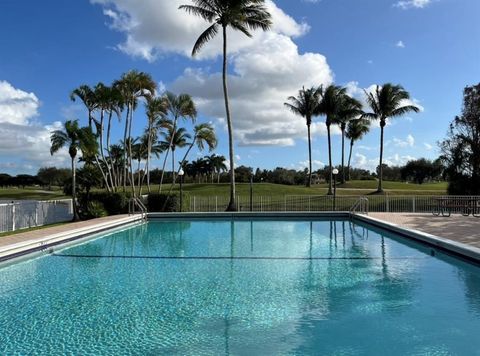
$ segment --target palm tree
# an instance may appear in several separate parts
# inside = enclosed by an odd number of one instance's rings
[[[181,168],[186,161],[186,159],[192,148],[196,145],[200,151],[204,150],[207,145],[210,152],[211,151],[216,148],[217,144],[217,139],[214,127],[209,123],[202,123],[194,127],[194,135],[186,152],[182,161]]]
[[[340,99],[340,106],[339,111],[334,119],[334,123],[340,126],[342,137],[342,144],[341,173],[342,171],[341,183],[344,184],[346,180],[345,163],[345,133],[347,125],[352,119],[357,118],[362,114],[362,104],[357,100],[345,94]]]
[[[227,171],[227,167],[225,163],[227,159],[223,156],[219,156],[215,154],[214,154],[208,157],[207,157],[207,158],[212,168],[213,172],[217,174],[217,185],[218,183],[219,185],[221,172]]]
[[[166,132],[161,132],[161,136],[163,137],[163,141],[160,141],[160,146],[164,151],[170,149],[172,153],[172,185],[175,185],[175,152],[176,148],[182,148],[188,145],[188,140],[192,138],[187,132],[185,128],[179,128],[175,131],[172,125]]]
[[[167,116],[170,122],[164,122],[164,127],[168,127],[166,129],[175,133],[178,121],[181,118],[185,120],[188,119],[195,123],[197,112],[196,107],[191,96],[187,94],[176,95],[170,92],[166,92],[161,98],[163,108],[166,114],[163,116]],[[160,192],[162,188],[163,181],[166,164],[173,142],[171,142],[166,149],[166,154],[165,154],[160,182],[159,191]],[[172,141],[175,136],[175,134],[169,136]]]
[[[88,119],[89,127],[92,128],[92,124],[93,118],[92,114],[96,107],[96,103],[94,90],[87,85],[82,85],[72,91],[70,95],[70,99],[75,102],[78,97],[83,103],[87,109],[88,113]]]
[[[354,143],[362,138],[366,134],[370,131],[370,121],[361,118],[359,119],[355,119],[349,121],[347,126],[345,135],[350,141],[350,149],[347,168],[348,180],[350,180],[350,171],[352,154]]]
[[[129,146],[124,149],[125,156],[124,179],[124,190],[126,191],[127,166],[130,166],[130,181],[133,195],[135,193],[135,186],[133,174],[132,159],[131,135],[133,118],[133,114],[138,105],[139,98],[146,98],[154,95],[156,88],[156,84],[150,75],[144,72],[140,72],[135,70],[132,70],[122,75],[120,80],[115,81],[113,86],[120,92],[127,109],[123,142]]]
[[[325,115],[326,119],[326,123],[328,140],[329,170],[329,184],[328,195],[332,195],[333,169],[332,165],[331,134],[331,125],[335,123],[335,120],[341,110],[343,98],[347,95],[346,93],[346,89],[338,86],[330,85],[321,92],[322,99],[318,108],[317,115]]]
[[[417,113],[421,110],[417,106],[409,104],[410,94],[401,86],[388,83],[381,86],[383,87],[377,85],[375,91],[371,92],[365,91],[367,102],[373,112],[369,113],[365,113],[362,117],[372,120],[379,120],[381,129],[380,142],[379,176],[377,193],[383,192],[383,155],[384,129],[388,119],[401,116],[411,112]]]
[[[260,29],[265,31],[269,30],[272,24],[271,17],[264,4],[266,0],[192,0],[195,5],[183,5],[179,8],[202,18],[211,24],[198,38],[192,50],[192,56],[196,55],[204,45],[217,35],[220,29],[222,30],[223,40],[223,69],[222,74],[224,98],[228,130],[229,142],[230,174],[230,201],[226,211],[236,211],[235,196],[235,175],[233,135],[232,119],[230,112],[227,79],[227,28],[230,27],[235,30],[240,31],[249,37],[252,37],[250,31]]]
[[[145,172],[147,179],[147,188],[149,193],[151,192],[150,179],[150,162],[153,144],[157,141],[158,133],[159,129],[163,128],[167,125],[164,118],[167,113],[165,107],[163,98],[148,98],[146,105],[146,112],[148,123],[146,135],[147,135],[147,147],[146,168]]]
[[[317,114],[321,96],[321,88],[313,87],[309,89],[302,88],[298,93],[298,97],[290,96],[287,100],[291,103],[283,103],[287,108],[295,114],[301,116],[306,119],[308,141],[309,163],[309,173],[308,180],[305,185],[310,188],[312,180],[312,159],[311,136],[311,128],[312,118]]]
[[[78,151],[82,151],[82,154],[89,156],[97,152],[98,148],[95,136],[89,127],[87,128],[80,128],[77,120],[70,120],[65,122],[63,130],[56,130],[51,133],[51,147],[50,152],[52,156],[54,154],[64,147],[68,147],[68,151],[71,159],[72,179],[72,193],[73,213],[74,215],[73,220],[78,222],[79,218],[76,200],[76,166],[75,164]]]

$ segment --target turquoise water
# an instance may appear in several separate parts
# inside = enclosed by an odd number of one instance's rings
[[[345,221],[209,221],[173,222],[153,222],[125,229],[55,253],[0,269],[0,355],[63,354],[118,355],[174,355],[421,355],[480,355],[480,268],[382,231]]]

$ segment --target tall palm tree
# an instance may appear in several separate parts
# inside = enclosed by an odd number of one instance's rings
[[[196,55],[204,45],[217,35],[220,29],[222,30],[223,42],[223,69],[222,74],[224,98],[228,130],[229,142],[230,174],[230,201],[226,211],[236,211],[235,196],[235,175],[233,133],[232,120],[230,111],[227,81],[227,27],[240,31],[249,37],[252,37],[250,31],[260,29],[265,31],[269,30],[272,24],[270,15],[265,6],[265,0],[191,0],[195,5],[183,5],[179,7],[191,14],[198,16],[202,18],[211,24],[198,38],[192,50],[192,56]]]
[[[287,99],[290,103],[283,103],[287,108],[295,114],[301,116],[306,120],[308,140],[309,164],[309,175],[306,184],[307,188],[311,186],[312,178],[312,159],[311,136],[311,127],[312,119],[317,113],[321,98],[321,88],[312,87],[308,89],[302,88],[298,93],[298,97],[291,96]]]
[[[363,117],[372,120],[379,120],[381,129],[380,142],[379,176],[377,193],[383,192],[383,160],[384,138],[384,129],[388,119],[401,116],[411,112],[419,113],[420,109],[416,106],[409,103],[410,95],[401,85],[395,85],[388,83],[381,86],[377,85],[375,90],[372,92],[365,91],[367,102],[373,112],[363,114]]]
[[[346,137],[350,140],[350,149],[347,168],[347,179],[350,180],[350,171],[352,154],[354,143],[362,138],[366,134],[370,131],[370,121],[360,118],[358,119],[354,119],[349,121],[345,133]]]
[[[216,148],[218,140],[216,136],[214,127],[209,123],[202,123],[194,127],[194,135],[184,156],[181,162],[182,162],[181,166],[183,167],[183,165],[187,158],[192,148],[196,145],[199,150],[203,151],[207,146],[210,152],[211,151]]]
[[[163,126],[173,133],[176,131],[177,125],[180,118],[184,120],[190,119],[193,123],[196,120],[197,112],[195,104],[191,96],[187,94],[176,95],[170,92],[166,92],[161,98],[163,108],[166,114],[164,114],[164,118],[169,120],[171,122],[165,121]],[[160,182],[159,191],[160,192],[162,188],[166,164],[173,142],[170,142],[170,144],[166,149]],[[169,136],[172,141],[176,135],[173,134]]]
[[[335,119],[337,118],[342,106],[342,102],[346,93],[346,89],[338,86],[330,85],[324,89],[321,94],[322,98],[319,106],[318,107],[317,115],[325,115],[326,119],[325,123],[327,128],[328,144],[329,168],[329,185],[328,194],[332,195],[333,172],[332,159],[331,129],[331,125],[335,123]]]
[[[187,146],[188,141],[192,137],[188,134],[186,129],[181,127],[175,130],[173,129],[173,125],[165,132],[161,132],[160,135],[164,138],[160,142],[160,146],[164,151],[170,149],[172,154],[172,185],[175,185],[175,152],[177,148],[182,148]]]
[[[65,122],[63,130],[56,130],[51,133],[51,147],[50,152],[52,156],[54,154],[64,147],[68,147],[69,155],[71,159],[72,179],[72,188],[73,220],[78,222],[79,218],[76,197],[76,159],[78,151],[82,151],[82,154],[89,156],[97,152],[98,148],[95,136],[89,127],[85,128],[80,128],[77,120],[70,120]]]
[[[150,164],[152,149],[153,144],[157,141],[158,133],[159,129],[166,127],[165,115],[167,114],[164,99],[152,97],[147,100],[146,105],[146,112],[148,124],[146,133],[147,137],[147,150],[146,165],[145,174],[147,178],[147,188],[149,193],[151,192],[150,179]]]
[[[125,156],[124,181],[124,190],[126,190],[127,167],[130,167],[130,180],[132,192],[135,195],[135,186],[133,174],[132,158],[131,135],[133,119],[133,114],[137,107],[139,98],[144,98],[152,96],[155,94],[156,84],[150,75],[144,72],[140,72],[135,70],[131,70],[121,76],[120,80],[115,81],[113,86],[120,91],[124,102],[127,107],[123,144],[127,144],[124,151]]]
[[[96,108],[95,91],[87,85],[82,85],[72,91],[70,95],[70,99],[75,102],[78,97],[83,103],[87,109],[88,113],[88,119],[89,127],[92,128],[92,124],[93,118],[92,113]]]
[[[345,163],[345,133],[347,125],[352,119],[357,118],[363,114],[362,110],[362,106],[361,102],[345,94],[340,99],[340,107],[338,113],[334,119],[334,123],[340,126],[342,137],[342,141],[341,170],[342,175],[341,178],[341,183],[344,184],[346,180]]]

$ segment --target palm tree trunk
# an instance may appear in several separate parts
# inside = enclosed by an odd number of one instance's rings
[[[99,142],[100,154],[102,161],[106,166],[108,171],[109,171],[109,165],[106,159],[105,160],[104,149],[103,141],[104,135],[104,111],[102,108],[100,116],[100,125]],[[112,190],[110,186],[108,177],[107,173],[105,173],[103,168],[99,161],[98,157],[98,153],[95,156],[97,163],[98,166],[103,178],[108,192],[111,192]]]
[[[128,159],[127,158],[128,151],[127,150],[127,143],[128,123],[130,114],[130,105],[131,104],[127,103],[127,108],[125,124],[124,137],[124,142],[123,140],[124,146],[124,153],[123,151],[124,157],[123,178],[123,188],[124,192],[126,192],[126,188],[127,166]]]
[[[329,182],[328,195],[332,195],[332,184],[333,178],[332,165],[332,161],[331,142],[331,137],[330,126],[331,128],[330,120],[327,120],[327,125],[328,145],[329,165]]]
[[[72,199],[73,217],[73,221],[79,221],[80,219],[78,212],[76,197],[76,174],[75,161],[75,157],[71,157],[72,180]]]
[[[152,123],[149,119],[148,130],[147,153],[146,166],[145,165],[146,172],[145,172],[147,180],[147,188],[149,193],[151,193],[150,178],[150,160],[152,145]]]
[[[226,211],[236,211],[237,209],[235,201],[236,190],[235,189],[235,171],[233,138],[233,134],[232,121],[230,113],[228,92],[227,79],[227,30],[226,26],[223,26],[223,69],[222,74],[224,97],[228,129],[229,145],[230,172],[230,200]]]
[[[172,147],[172,188],[175,184],[175,151]]]
[[[348,181],[350,181],[351,177],[350,171],[351,163],[352,152],[353,150],[354,140],[351,140],[350,145],[350,149],[348,161],[347,176]]]
[[[311,187],[312,181],[312,157],[311,138],[311,128],[309,122],[307,125],[308,137],[308,141],[309,159],[309,171],[308,178],[306,186],[309,187]]]
[[[159,188],[159,193],[161,192],[163,183],[164,175],[166,164],[170,150],[172,146],[175,135],[176,130],[176,126],[178,118],[179,117],[175,117],[174,119],[172,131],[170,141],[169,146],[165,154],[165,156],[163,164],[161,178]]]
[[[111,157],[110,146],[111,125],[111,123],[113,112],[111,111],[110,110],[109,115],[107,129],[107,135],[106,140],[107,150],[109,158],[109,162],[110,162],[108,167],[109,171],[110,180],[112,187],[113,191],[117,191],[117,186],[116,182],[115,171],[113,161]]]
[[[342,164],[341,162],[342,168],[342,178],[341,183],[344,184],[345,184],[346,178],[344,161],[345,151],[345,129],[346,128],[342,127]]]
[[[380,148],[379,173],[379,177],[378,186],[377,192],[379,193],[383,192],[383,153],[384,143],[383,145],[384,139],[384,128],[385,124],[384,120],[381,120],[380,125],[381,129]]]
[[[130,112],[129,128],[128,137],[128,147],[129,151],[128,153],[130,169],[131,190],[134,198],[136,194],[135,186],[134,175],[132,160],[132,138],[131,133],[133,118],[133,106],[132,104],[132,109]]]

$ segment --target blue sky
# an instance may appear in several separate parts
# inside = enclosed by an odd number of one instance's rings
[[[269,34],[257,33],[253,39],[231,34],[230,80],[234,123],[237,132],[236,143],[237,164],[269,168],[278,166],[302,168],[307,159],[305,122],[284,110],[282,103],[303,86],[335,83],[348,86],[352,94],[361,97],[364,88],[387,82],[401,83],[424,111],[394,121],[387,127],[385,155],[389,164],[401,164],[413,157],[437,157],[436,142],[444,137],[451,119],[460,112],[463,87],[480,81],[480,29],[477,24],[480,5],[478,0],[324,0],[318,1],[278,0],[267,4],[274,14],[274,28]],[[86,0],[70,1],[52,0],[44,2],[5,0],[0,2],[0,171],[14,174],[22,172],[35,173],[40,166],[69,164],[65,153],[52,158],[49,153],[49,131],[67,119],[78,118],[86,123],[85,114],[80,104],[69,101],[69,91],[82,84],[110,83],[127,70],[136,69],[151,73],[160,86],[172,91],[190,93],[196,98],[200,113],[199,121],[213,121],[221,142],[216,153],[227,155],[227,142],[219,77],[219,41],[206,46],[199,59],[192,59],[188,54],[196,38],[206,24],[176,10],[179,5],[190,0]],[[353,162],[357,166],[373,170],[378,160],[379,129],[374,129],[355,149]],[[327,161],[325,129],[319,116],[314,126],[314,160],[316,167]],[[146,125],[142,109],[136,113],[135,131],[138,135]],[[339,164],[340,138],[337,133],[334,137],[334,162]],[[122,127],[115,127],[115,136],[120,139]]]

